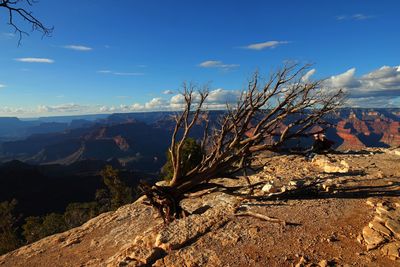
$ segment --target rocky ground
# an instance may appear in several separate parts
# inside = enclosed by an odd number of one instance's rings
[[[63,233],[51,236],[0,257],[0,266],[234,266],[400,266],[400,150],[371,149],[362,151],[340,154],[318,155],[311,160],[299,155],[261,155],[255,164],[264,168],[250,177],[251,189],[243,177],[236,180],[221,178],[212,181],[224,186],[218,189],[202,191],[192,195],[181,204],[193,214],[165,226],[154,210],[146,205],[143,198],[114,212],[105,213],[91,220],[82,226]]]

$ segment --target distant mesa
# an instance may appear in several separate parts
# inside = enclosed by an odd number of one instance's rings
[[[141,113],[119,113],[108,115],[102,115],[72,116],[41,118],[34,120],[21,120],[17,118],[0,118],[0,162],[16,159],[32,164],[59,164],[68,165],[80,161],[90,159],[104,160],[117,159],[126,166],[143,171],[158,172],[165,159],[165,153],[170,141],[170,136],[175,123],[171,116],[172,112],[143,112]],[[395,147],[400,145],[400,109],[357,109],[345,108],[339,110],[327,120],[335,126],[328,129],[326,133],[328,138],[335,142],[335,148],[339,150],[355,150],[367,147]],[[201,138],[205,120],[215,123],[223,111],[211,111],[206,115],[200,117],[193,131],[193,137]],[[275,133],[281,132],[286,128],[285,122],[277,126]],[[310,140],[302,140],[305,146],[311,145]],[[245,134],[249,136],[253,135],[251,127]],[[315,126],[310,132],[322,130]],[[299,145],[293,141],[290,145]]]

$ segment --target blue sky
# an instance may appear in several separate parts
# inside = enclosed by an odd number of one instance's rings
[[[22,39],[22,45],[18,46],[18,38],[4,20],[4,10],[0,10],[0,116],[12,116],[27,117],[95,113],[103,113],[170,109],[177,99],[175,95],[183,81],[193,81],[199,84],[210,83],[213,99],[216,105],[237,94],[238,90],[242,89],[251,73],[257,69],[262,73],[267,74],[288,59],[302,63],[315,63],[312,78],[328,78],[327,85],[347,88],[350,94],[349,105],[364,107],[400,107],[400,36],[398,32],[400,25],[400,2],[396,1],[251,1],[196,1],[82,0],[73,4],[69,1],[53,0],[42,0],[31,9],[37,17],[47,25],[54,26],[53,37],[42,39],[40,33],[34,32]],[[29,25],[19,22],[20,26],[29,30]]]

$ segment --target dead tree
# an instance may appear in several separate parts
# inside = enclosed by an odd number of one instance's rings
[[[171,157],[174,175],[167,186],[147,186],[144,190],[151,204],[157,208],[166,222],[182,216],[182,210],[179,205],[185,194],[202,184],[207,183],[211,178],[219,177],[245,169],[254,154],[264,150],[278,150],[290,140],[296,138],[313,134],[310,129],[316,125],[322,126],[325,124],[324,117],[341,105],[344,98],[342,90],[334,91],[323,88],[321,81],[303,82],[302,78],[309,67],[308,65],[300,67],[295,64],[285,66],[271,75],[267,81],[261,84],[261,80],[257,72],[250,80],[247,87],[242,93],[236,105],[228,106],[226,112],[221,117],[217,125],[209,130],[207,121],[202,142],[204,153],[202,161],[195,167],[186,173],[182,172],[182,147],[184,142],[188,137],[192,128],[207,109],[208,90],[195,91],[194,86],[184,86],[182,94],[184,100],[183,111],[175,117],[176,124],[172,136],[169,151]]]
[[[6,10],[8,18],[7,20],[9,24],[19,36],[18,45],[21,45],[22,35],[29,35],[29,33],[21,28],[20,26],[15,23],[15,20],[23,20],[30,24],[32,31],[37,31],[41,32],[45,36],[51,36],[54,28],[52,27],[46,27],[40,20],[35,17],[31,11],[27,10],[27,6],[28,7],[39,1],[35,0],[0,0],[0,9],[3,8]]]

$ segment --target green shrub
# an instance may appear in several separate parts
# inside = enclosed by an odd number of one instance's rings
[[[18,202],[14,199],[11,201],[5,201],[0,203],[0,255],[15,249],[21,245],[21,241],[19,240],[18,233],[18,227],[16,226],[18,221],[18,217],[14,213],[15,208]]]
[[[27,242],[30,243],[38,240],[44,237],[65,231],[68,229],[63,214],[51,213],[43,217],[36,217],[32,216],[25,219],[26,223],[22,226],[23,230],[23,234]]]
[[[107,187],[110,199],[110,207],[112,210],[116,209],[121,206],[132,202],[133,200],[132,192],[132,188],[126,186],[124,182],[120,179],[118,170],[114,169],[112,166],[108,165],[100,173],[103,178],[103,182]],[[97,199],[97,195],[101,193],[97,192],[96,197]],[[101,192],[104,193],[106,192]]]
[[[195,167],[201,162],[203,154],[200,145],[196,141],[196,140],[192,138],[187,138],[184,142],[182,149],[182,171],[184,175]],[[166,164],[162,168],[161,174],[164,180],[169,181],[173,178],[173,169],[171,156],[168,150],[167,152],[167,160]]]
[[[96,202],[85,202],[83,203],[71,203],[68,205],[64,214],[64,219],[66,224],[69,229],[72,228],[79,226],[101,213],[99,210],[99,204]]]

